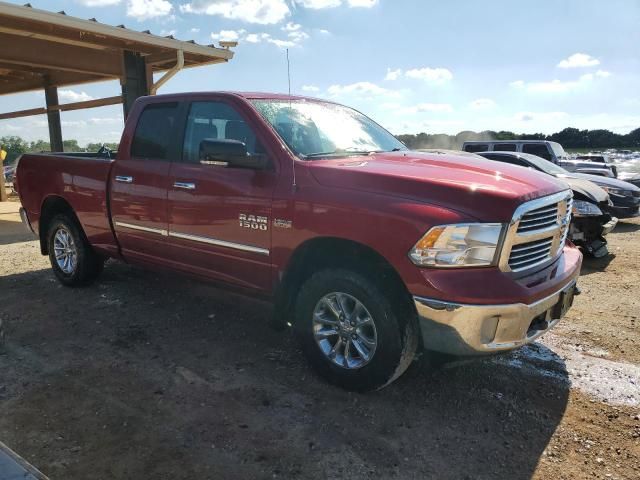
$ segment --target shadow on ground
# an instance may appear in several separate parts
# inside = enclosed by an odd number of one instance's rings
[[[564,413],[568,398],[567,374],[560,359],[556,378],[525,374],[517,365],[490,360],[469,362],[431,369],[424,358],[415,362],[402,378],[382,391],[365,395],[349,393],[325,384],[309,370],[289,333],[276,333],[267,326],[266,306],[194,281],[144,271],[111,261],[98,283],[86,289],[67,289],[55,282],[49,270],[0,277],[0,316],[7,329],[7,349],[0,357],[0,439],[53,478],[220,478],[231,479],[262,478],[411,478],[468,479],[489,478],[529,479]]]
[[[601,258],[595,258],[588,256],[584,255],[581,271],[581,276],[589,275],[593,273],[597,273],[604,272],[617,256],[613,253],[609,253],[609,254]]]
[[[8,221],[3,218],[9,215],[0,215],[0,245],[4,245],[34,240],[34,235],[30,232],[27,229],[21,222],[12,221]]]
[[[624,220],[620,220],[613,231],[609,234],[624,233],[632,233],[640,230],[640,223],[633,223]]]

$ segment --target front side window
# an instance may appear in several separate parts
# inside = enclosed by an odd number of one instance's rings
[[[259,144],[253,131],[233,107],[223,102],[202,101],[204,102],[192,102],[188,116],[184,140],[183,161],[191,163],[200,163],[200,144],[204,139],[219,140],[236,140],[244,143],[249,154],[263,153],[262,148]]]
[[[143,111],[138,121],[131,147],[131,156],[135,158],[165,160],[169,158],[171,145],[177,130],[178,114],[178,103],[168,103],[166,104],[152,104],[147,106]]]
[[[353,109],[337,104],[296,100],[265,100],[259,99],[252,102],[264,119],[271,124],[286,145],[297,155],[305,159],[354,155],[375,152],[406,150],[405,146],[390,133],[367,117]]]
[[[546,144],[542,143],[538,144],[523,144],[523,153],[527,153],[543,158],[547,160],[551,160],[552,158],[549,152]]]

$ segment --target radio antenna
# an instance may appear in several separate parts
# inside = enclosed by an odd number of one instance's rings
[[[287,68],[288,86],[288,90],[289,100],[291,104],[291,85],[290,68],[289,51],[287,47],[286,52]]]
[[[290,65],[289,54],[289,50],[287,47],[286,51],[287,71],[288,85],[288,89],[289,105],[290,109],[292,108],[291,103],[291,86]],[[296,178],[296,174],[295,163],[296,161],[294,156],[292,156],[292,186],[294,193],[297,189]]]

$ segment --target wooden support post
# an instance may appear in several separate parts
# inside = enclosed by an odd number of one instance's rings
[[[149,95],[149,90],[147,70],[144,57],[137,53],[129,51],[123,51],[123,67],[122,90],[124,117],[127,117],[135,101],[139,97]]]
[[[57,86],[46,85],[45,88],[45,95],[46,105],[48,110],[47,113],[49,132],[51,151],[54,152],[63,152],[63,143],[61,127],[60,112],[59,110],[49,110],[50,107],[58,105],[58,101]]]

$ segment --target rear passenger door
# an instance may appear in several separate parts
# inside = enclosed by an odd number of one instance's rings
[[[166,259],[166,241],[168,232],[167,201],[170,163],[179,155],[179,127],[182,123],[181,116],[181,105],[177,102],[148,104],[140,114],[128,152],[120,151],[111,173],[110,184],[110,203],[113,225],[123,254],[128,260],[145,263],[164,263]]]
[[[256,134],[254,127],[236,106],[223,100],[191,101],[185,125],[182,161],[171,164],[168,196],[169,218],[169,255],[177,268],[250,289],[269,290],[271,285],[271,200],[277,177],[275,165],[263,170],[226,166],[200,158],[200,143],[206,139],[227,139],[240,141],[245,144],[249,154],[263,155],[267,154]]]

